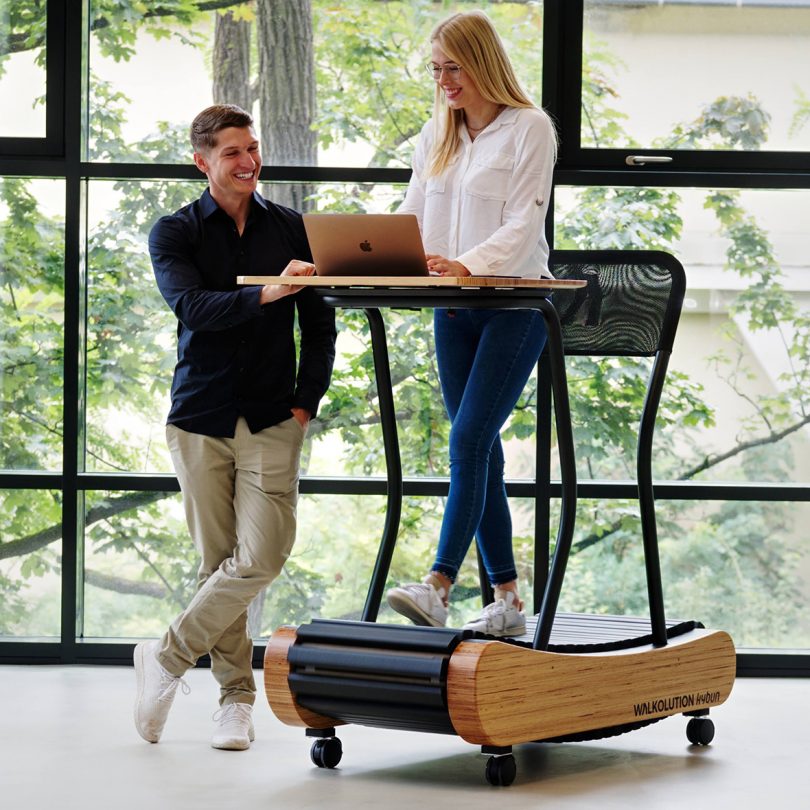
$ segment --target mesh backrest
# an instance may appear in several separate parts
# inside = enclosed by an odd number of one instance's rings
[[[684,283],[683,270],[674,258],[666,254],[647,251],[558,251],[552,254],[550,266],[555,278],[586,280],[587,286],[580,289],[555,292],[553,300],[561,321],[566,355],[651,356],[662,348],[671,348],[683,298]]]

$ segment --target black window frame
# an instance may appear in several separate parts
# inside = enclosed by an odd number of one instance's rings
[[[81,639],[83,523],[84,493],[92,490],[178,492],[175,476],[85,473],[82,466],[83,372],[85,293],[82,257],[84,189],[88,181],[106,178],[149,179],[199,179],[194,166],[85,162],[83,151],[84,95],[88,30],[87,0],[69,6],[61,0],[48,0],[48,133],[45,139],[0,139],[0,175],[65,179],[65,290],[64,443],[62,469],[57,472],[0,471],[0,489],[58,489],[63,497],[61,638],[51,641],[3,640],[0,644],[0,663],[76,663],[131,664],[132,641],[109,642]],[[557,185],[661,185],[675,187],[810,188],[810,166],[790,161],[781,169],[768,158],[753,165],[739,159],[739,153],[706,152],[687,169],[680,162],[652,169],[624,165],[627,150],[582,150],[580,143],[583,0],[544,0],[543,104],[557,122],[562,147],[554,178]],[[787,486],[754,483],[730,484],[667,482],[656,486],[656,497],[679,500],[810,502],[810,481]],[[406,183],[410,171],[401,169],[264,166],[261,181]],[[737,674],[753,676],[810,676],[810,651],[739,650]],[[507,491],[513,497],[535,497],[538,487],[552,498],[560,498],[559,482],[543,483],[551,440],[550,407],[541,408],[537,434],[537,482],[508,482]],[[358,478],[307,478],[301,480],[301,493],[348,494],[381,494],[385,482]],[[635,497],[633,483],[586,481],[578,487],[582,498],[610,499]],[[447,480],[422,478],[405,481],[405,495],[423,496],[447,495]],[[548,502],[535,519],[540,531],[548,522]],[[256,644],[254,666],[262,667],[263,647]],[[553,204],[547,232],[553,241]],[[742,158],[761,158],[768,153],[743,153]],[[550,406],[549,385],[539,392]],[[604,151],[604,161],[595,159],[594,151]]]

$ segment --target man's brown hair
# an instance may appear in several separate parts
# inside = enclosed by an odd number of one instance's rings
[[[248,112],[236,105],[228,104],[219,104],[207,107],[194,118],[190,128],[190,140],[195,152],[199,152],[213,148],[216,143],[216,133],[223,129],[231,127],[244,128],[253,126],[253,118]]]

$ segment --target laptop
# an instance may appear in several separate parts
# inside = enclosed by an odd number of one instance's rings
[[[303,219],[316,270],[317,276],[428,276],[427,263],[416,216],[409,214],[304,214]]]

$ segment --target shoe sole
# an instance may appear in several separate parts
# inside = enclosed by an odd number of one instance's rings
[[[497,638],[513,637],[525,635],[526,631],[526,626],[525,624],[521,627],[516,627],[501,631],[492,631],[488,632],[484,630],[478,630],[472,627],[466,625],[462,628],[465,630],[471,630],[475,632],[479,632],[487,636]]]
[[[152,738],[146,735],[142,729],[139,718],[139,710],[143,696],[144,686],[144,659],[146,643],[141,643],[135,646],[134,655],[134,665],[136,677],[136,700],[134,710],[134,721],[137,732],[145,741],[152,743],[157,743],[160,737]]]
[[[398,594],[388,594],[387,600],[390,607],[398,613],[404,616],[419,626],[444,627],[444,623],[434,619],[426,613],[416,604],[406,597]]]
[[[233,744],[211,742],[211,747],[220,750],[245,750],[249,748],[251,743],[255,741],[255,733],[253,725],[251,723],[248,734],[248,740],[247,744],[240,742],[234,741]]]
[[[211,747],[220,750],[246,750],[250,748],[250,741],[245,742],[234,740],[229,740],[221,743],[211,742]]]

